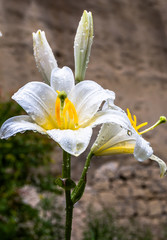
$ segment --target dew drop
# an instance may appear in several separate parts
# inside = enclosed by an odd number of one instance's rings
[[[130,137],[132,134],[133,133],[129,130],[127,130],[127,133]]]

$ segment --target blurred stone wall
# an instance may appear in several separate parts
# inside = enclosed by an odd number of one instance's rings
[[[166,178],[160,180],[158,165],[150,166],[149,161],[143,164],[136,164],[135,162],[124,166],[123,161],[128,159],[125,159],[121,161],[112,161],[105,163],[94,171],[94,175],[90,181],[91,185],[87,186],[86,190],[81,200],[75,206],[73,227],[76,231],[73,231],[74,239],[81,239],[81,233],[76,230],[84,228],[84,224],[89,206],[95,210],[100,211],[106,208],[114,215],[116,214],[117,223],[131,229],[131,223],[133,222],[142,228],[147,228],[151,229],[155,240],[158,239],[157,236],[161,236],[162,230],[167,222],[167,206],[166,202],[167,192],[167,187]],[[83,221],[78,221],[79,218]]]
[[[108,88],[116,92],[116,104],[124,109],[129,108],[138,118],[139,123],[147,121],[151,126],[162,115],[167,115],[167,92],[167,0],[94,0],[90,1],[70,0],[0,0],[0,30],[4,36],[0,39],[0,94],[3,99],[8,99],[19,88],[29,81],[42,81],[41,77],[36,68],[33,56],[32,41],[32,32],[39,29],[44,30],[60,67],[67,65],[74,70],[73,47],[73,42],[77,26],[84,9],[92,11],[94,19],[94,40],[90,62],[85,79],[91,79],[101,84],[104,88]],[[166,210],[167,186],[166,179],[160,179],[157,165],[149,161],[143,165],[138,163],[131,157],[123,157],[116,156],[93,159],[89,172],[87,188],[83,198],[75,208],[75,214],[78,220],[81,212],[84,217],[85,207],[88,203],[88,199],[95,202],[98,206],[103,203],[115,208],[123,222],[132,216],[144,223],[154,224],[158,225],[161,220],[166,221],[167,214]],[[156,154],[167,162],[167,133],[167,126],[164,124],[153,131],[145,134],[145,138],[150,142]],[[73,158],[73,176],[76,181],[79,177],[86,152],[80,160]],[[79,228],[80,221],[76,220],[74,228]]]

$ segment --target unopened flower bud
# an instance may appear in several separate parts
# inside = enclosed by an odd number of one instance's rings
[[[32,34],[33,35],[33,39],[34,55],[37,66],[42,75],[44,80],[46,83],[50,83],[50,79],[51,73],[54,68],[57,68],[57,62],[54,56],[51,48],[47,41],[44,31],[38,30],[37,32]]]
[[[82,16],[78,26],[74,42],[74,48],[75,68],[75,77],[76,81],[80,82],[80,81],[84,80],[86,70],[89,60],[91,49],[91,48],[93,41],[93,22],[92,13],[85,10]]]

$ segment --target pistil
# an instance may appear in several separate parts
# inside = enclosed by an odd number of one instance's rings
[[[152,130],[159,125],[166,122],[167,120],[165,116],[160,116],[160,118],[155,124],[141,132],[139,133],[142,134],[143,134],[151,130]]]

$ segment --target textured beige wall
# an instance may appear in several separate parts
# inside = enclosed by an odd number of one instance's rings
[[[58,61],[60,67],[66,65],[74,69],[73,58],[73,42],[77,25],[84,8],[93,12],[95,35],[90,62],[86,77],[88,79],[92,79],[101,84],[105,88],[109,88],[116,92],[116,103],[124,109],[128,107],[138,116],[139,123],[147,121],[152,124],[158,119],[160,115],[167,115],[167,6],[166,0],[94,0],[90,1],[60,0],[0,0],[0,31],[4,34],[0,41],[0,83],[1,97],[8,98],[20,87],[30,81],[41,81],[41,77],[36,68],[32,48],[32,32],[40,29],[45,31],[49,42]],[[96,159],[92,161],[92,168],[90,168],[88,182],[88,189],[80,203],[77,205],[75,214],[77,215],[77,211],[82,212],[82,206],[85,206],[87,199],[87,194],[98,199],[98,204],[104,193],[105,199],[121,213],[120,218],[123,219],[132,216],[149,221],[151,220],[150,224],[158,221],[161,214],[165,220],[167,212],[166,208],[167,188],[166,179],[160,181],[157,166],[153,163],[147,163],[143,166],[130,157],[120,159],[119,157],[107,157],[100,159]],[[144,136],[150,142],[156,153],[167,162],[167,126],[163,125]],[[114,164],[118,165],[114,173],[114,180],[105,175],[106,179],[104,181],[102,173],[100,173],[102,179],[97,181],[97,176],[99,171],[103,172],[103,168],[102,163],[110,161]],[[79,160],[73,159],[73,174],[78,178],[82,166]],[[114,206],[113,191],[115,197],[120,200]],[[120,174],[127,174],[126,180],[120,178]]]

